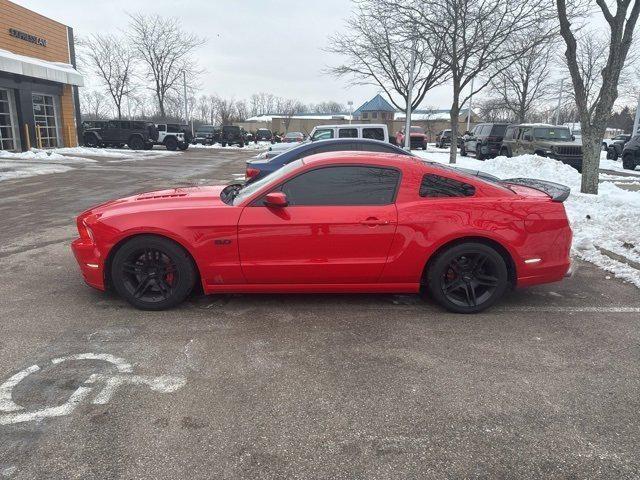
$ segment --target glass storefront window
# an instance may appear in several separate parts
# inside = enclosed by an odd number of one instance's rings
[[[38,131],[36,134],[36,141],[38,141],[38,136],[42,148],[54,148],[59,146],[58,123],[54,98],[52,95],[33,94],[33,107],[35,124]]]
[[[12,98],[9,91],[5,89],[0,89],[0,150],[7,150],[9,151],[18,150],[18,144],[16,136],[15,127],[14,115],[12,102]]]

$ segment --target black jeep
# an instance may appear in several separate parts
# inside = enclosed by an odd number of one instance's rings
[[[158,131],[154,124],[142,121],[110,120],[98,127],[90,128],[84,130],[83,137],[84,145],[88,147],[122,147],[126,145],[133,150],[141,150],[145,149],[150,150],[157,141],[159,136]]]
[[[212,145],[216,143],[220,142],[221,130],[220,126],[208,125],[202,125],[196,129],[195,136],[193,139],[193,143],[195,144]]]
[[[245,138],[242,130],[239,126],[229,125],[224,125],[221,130],[220,141],[222,147],[229,145],[237,145],[240,147],[244,147],[245,143]]]

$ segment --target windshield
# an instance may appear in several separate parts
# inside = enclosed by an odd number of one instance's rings
[[[303,164],[303,160],[299,159],[292,162],[273,172],[261,179],[241,189],[233,200],[233,205],[237,205],[244,201],[260,189],[265,185],[272,182],[277,184],[277,181],[285,176],[290,172],[298,168]]]
[[[209,133],[215,131],[215,126],[202,126],[197,129],[198,132]]]
[[[571,134],[568,128],[550,127],[546,127],[542,128],[534,128],[534,138],[542,140],[555,140],[566,141],[571,140]]]
[[[409,130],[413,133],[424,133],[424,132],[423,128],[415,126],[414,126]]]

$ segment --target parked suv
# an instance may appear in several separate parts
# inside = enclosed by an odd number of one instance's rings
[[[240,147],[244,147],[245,143],[244,131],[239,126],[231,125],[225,125],[221,127],[220,142],[223,148],[228,145],[237,145]]]
[[[622,154],[622,158],[623,168],[633,170],[640,164],[640,135],[635,135],[625,146]]]
[[[501,148],[500,154],[508,157],[525,154],[535,154],[555,159],[571,166],[580,171],[582,170],[582,146],[576,142],[569,128],[565,126],[556,126],[544,124],[524,124],[520,125],[510,125],[506,130]]]
[[[311,141],[335,138],[359,138],[370,139],[389,142],[388,128],[386,124],[340,124],[338,125],[323,125],[314,127],[309,137]]]
[[[158,136],[157,144],[163,145],[168,149],[166,150],[174,151],[179,148],[181,150],[187,150],[189,143],[189,134],[188,136],[189,129],[188,125],[168,124],[157,124]]]
[[[616,136],[612,139],[606,139],[608,147],[606,148],[607,154],[606,159],[617,160],[621,156],[625,146],[631,139],[631,135],[626,134]]]
[[[461,145],[460,152],[461,156],[466,156],[471,153],[479,160],[483,160],[487,158],[494,158],[499,154],[504,134],[509,124],[505,123],[480,123],[472,131],[467,133],[464,137]]]
[[[263,128],[259,128],[256,132],[254,138],[256,142],[259,141],[271,141],[273,144],[273,135],[270,129]]]
[[[139,121],[109,120],[99,127],[85,129],[83,136],[84,145],[90,147],[104,147],[111,146],[120,147],[127,145],[133,150],[152,149],[158,138],[158,131],[155,125],[147,122]]]
[[[202,125],[196,129],[195,136],[193,140],[194,144],[212,145],[220,141],[221,127],[212,125]]]
[[[451,145],[451,131],[450,129],[446,129],[439,132],[436,136],[435,143],[437,148],[445,148]]]

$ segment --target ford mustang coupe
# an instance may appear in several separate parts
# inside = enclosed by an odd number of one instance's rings
[[[424,292],[450,312],[476,313],[494,304],[509,289],[562,280],[569,268],[572,235],[563,204],[570,190],[559,184],[529,179],[491,180],[404,155],[368,152],[330,152],[300,159],[243,188],[238,185],[180,188],[140,194],[98,205],[76,218],[80,237],[71,244],[86,283],[101,290],[112,288],[138,309],[158,310],[172,307],[183,301],[199,281],[205,293],[344,293],[367,292],[411,293]]]

